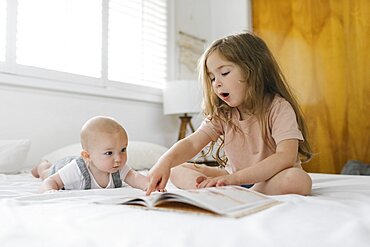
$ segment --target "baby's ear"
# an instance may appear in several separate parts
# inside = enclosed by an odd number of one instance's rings
[[[81,156],[85,159],[89,159],[90,155],[88,151],[84,150],[81,151]]]

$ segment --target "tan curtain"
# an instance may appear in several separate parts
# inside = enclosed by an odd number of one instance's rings
[[[253,26],[254,31],[266,41],[277,59],[290,84],[294,90],[305,114],[315,155],[312,161],[303,166],[308,172],[339,173],[347,160],[354,159],[370,164],[370,38],[370,1],[366,0],[252,0]]]

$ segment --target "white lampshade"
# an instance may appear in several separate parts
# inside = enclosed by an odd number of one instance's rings
[[[164,90],[163,96],[164,114],[167,115],[174,114],[193,113],[197,113],[201,111],[202,98],[202,94],[201,83],[195,80],[177,80],[173,81],[168,81]]]

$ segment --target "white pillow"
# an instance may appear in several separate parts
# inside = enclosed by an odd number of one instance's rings
[[[129,141],[128,147],[127,150],[127,158],[128,156],[127,163],[128,165],[135,170],[139,170],[150,169],[158,160],[161,156],[163,154],[169,149],[165,147],[160,145],[147,142],[133,141]]]
[[[140,170],[149,169],[155,164],[162,154],[169,150],[165,147],[160,145],[147,142],[135,141],[129,141],[127,152],[127,164],[135,170]],[[80,143],[76,143],[59,149],[48,154],[42,157],[42,160],[47,160],[53,163],[58,161],[67,156],[75,155],[79,156],[82,149]]]
[[[66,157],[67,156],[80,156],[80,154],[82,150],[81,144],[79,143],[75,143],[61,148],[54,151],[42,157],[41,160],[46,160],[53,164]]]
[[[27,156],[30,146],[30,140],[28,139],[21,139],[17,140],[0,140],[0,172],[3,173],[14,173],[18,172],[23,168],[23,164]]]

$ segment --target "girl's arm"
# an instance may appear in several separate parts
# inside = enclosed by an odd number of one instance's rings
[[[43,181],[39,190],[40,192],[44,192],[52,190],[59,190],[63,188],[64,186],[64,185],[58,173],[56,173],[51,176],[50,176]]]
[[[232,174],[214,178],[206,178],[202,177],[197,179],[198,184],[197,187],[199,188],[215,186],[221,186],[235,184],[233,185],[249,184],[253,184],[265,181],[272,177],[283,170],[294,166],[297,161],[298,153],[298,140],[294,139],[290,139],[288,140],[284,140],[279,143],[276,148],[276,152],[268,157],[252,166],[246,168]]]
[[[203,149],[211,140],[211,139],[208,135],[201,131],[197,130],[196,132],[185,138],[179,141],[170,148],[166,153],[162,155],[158,161],[151,169],[148,175],[149,182],[147,190],[147,195],[148,195],[155,190],[164,190],[170,175],[170,169],[191,159]]]
[[[236,181],[240,181],[240,184],[245,184],[262,182],[267,180],[283,170],[293,167],[296,163],[298,158],[298,139],[287,139],[289,140],[284,140],[279,143],[276,148],[276,152],[263,160],[250,167],[243,169],[236,173]]]

